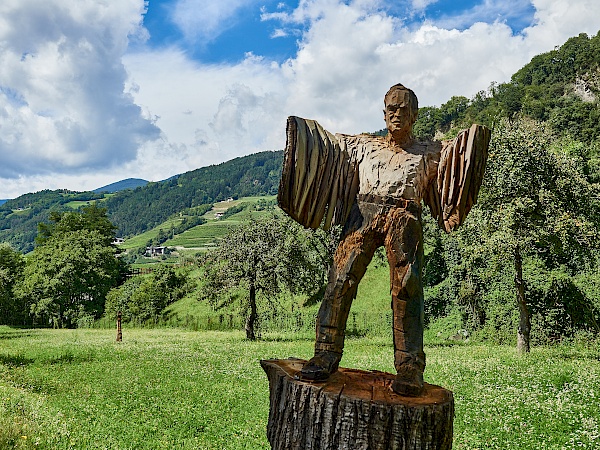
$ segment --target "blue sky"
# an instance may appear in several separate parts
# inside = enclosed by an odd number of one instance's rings
[[[454,95],[472,96],[495,82],[504,82],[535,55],[550,50],[582,32],[594,36],[600,29],[600,3],[596,0],[461,0],[451,1],[419,0],[286,0],[123,0],[103,2],[92,0],[3,0],[0,4],[0,148],[0,199],[44,189],[89,190],[124,178],[137,177],[157,181],[173,175],[259,151],[281,149],[285,142],[284,126],[287,115],[314,118],[332,132],[355,133],[382,129],[382,97],[391,85],[401,82],[415,90],[421,106],[442,104]]]
[[[148,30],[150,37],[146,44],[154,48],[176,45],[185,50],[192,59],[209,63],[234,63],[243,59],[246,53],[250,52],[280,62],[294,56],[298,47],[298,40],[306,29],[306,24],[301,23],[283,24],[275,19],[264,19],[265,14],[286,12],[290,13],[300,5],[298,1],[265,0],[261,2],[245,2],[237,8],[231,8],[231,14],[226,16],[216,29],[206,30],[206,34],[200,31],[196,39],[191,39],[177,24],[173,16],[176,0],[150,0],[144,19],[144,26]],[[378,9],[401,19],[407,27],[417,28],[425,21],[429,21],[460,30],[470,27],[474,21],[478,20],[490,23],[497,21],[507,24],[516,35],[533,23],[535,9],[529,1],[482,2],[471,0],[446,0],[444,1],[424,1],[422,8],[414,8],[407,2],[396,2],[392,5],[380,5]]]

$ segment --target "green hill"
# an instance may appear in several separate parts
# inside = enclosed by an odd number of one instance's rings
[[[189,250],[205,250],[216,245],[220,239],[241,222],[251,217],[258,218],[271,210],[276,202],[275,196],[242,197],[236,200],[228,200],[205,206],[200,212],[204,211],[200,218],[202,223],[187,228],[180,225],[189,217],[190,210],[185,210],[172,216],[160,224],[145,232],[127,239],[120,247],[128,251],[145,247],[151,242],[155,245],[161,245],[175,248],[180,251]]]
[[[176,176],[161,182],[150,183],[133,189],[122,190],[113,194],[90,192],[76,192],[65,190],[44,190],[39,192],[26,194],[0,205],[0,242],[8,242],[17,250],[27,253],[33,249],[38,223],[48,221],[50,211],[62,211],[75,209],[92,201],[99,201],[101,206],[107,208],[109,217],[118,228],[117,235],[125,237],[131,237],[151,230],[175,215],[194,217],[196,208],[231,198],[235,199],[248,196],[274,195],[277,191],[281,170],[282,152],[267,151],[239,158],[217,165],[202,168]]]
[[[16,249],[26,253],[32,250],[34,245],[34,240],[37,234],[37,223],[42,222],[47,222],[51,211],[66,211],[95,200],[103,199],[106,195],[89,192],[77,192],[66,190],[44,190],[34,193],[29,193],[7,201],[0,206],[0,242],[8,242]]]
[[[239,158],[217,165],[201,168],[158,183],[150,183],[146,186],[130,191],[122,191],[107,199],[103,204],[108,210],[109,217],[118,228],[120,235],[127,237],[142,233],[158,225],[174,214],[178,213],[182,210],[233,198],[261,195],[275,195],[277,191],[281,172],[282,152],[273,152],[267,151]]]

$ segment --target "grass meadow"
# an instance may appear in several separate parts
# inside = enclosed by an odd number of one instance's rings
[[[0,449],[267,449],[266,428],[268,413],[268,382],[259,365],[259,359],[311,356],[313,333],[265,333],[261,341],[247,342],[241,332],[186,331],[181,329],[124,329],[123,342],[116,343],[114,330],[81,329],[73,330],[25,330],[0,327]],[[531,354],[521,357],[510,347],[458,343],[426,347],[428,362],[425,380],[452,390],[455,396],[454,449],[600,449],[600,352],[598,346],[584,343],[533,348]],[[388,338],[348,338],[342,366],[393,372],[393,348]]]

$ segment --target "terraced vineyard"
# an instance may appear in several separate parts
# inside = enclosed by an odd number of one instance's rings
[[[212,209],[202,216],[207,222],[189,229],[180,234],[176,234],[162,244],[169,247],[174,247],[180,250],[187,249],[192,250],[205,250],[215,246],[230,230],[238,225],[243,221],[252,218],[257,218],[269,214],[275,201],[275,196],[264,196],[260,197],[244,197],[239,199],[215,203]],[[143,247],[151,240],[157,237],[161,230],[166,231],[170,230],[181,223],[182,217],[172,217],[150,230],[126,240],[121,247],[127,250]],[[243,208],[242,210],[223,218],[218,216],[225,213],[231,208]]]

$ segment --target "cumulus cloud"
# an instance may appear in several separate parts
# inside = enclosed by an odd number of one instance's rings
[[[422,10],[424,9],[431,4],[435,4],[440,0],[412,0],[411,4],[413,9],[419,11],[417,10]]]
[[[298,54],[281,67],[290,87],[286,111],[318,119],[332,130],[352,133],[383,128],[381,111],[383,95],[392,84],[401,82],[415,90],[422,105],[440,105],[454,95],[471,96],[489,86],[492,81],[503,82],[538,53],[550,50],[581,31],[594,35],[600,27],[600,3],[589,0],[576,0],[568,3],[552,0],[533,1],[536,10],[534,23],[518,35],[502,21],[489,19],[504,10],[498,1],[487,1],[471,11],[472,19],[485,16],[484,9],[489,6],[488,22],[476,22],[464,29],[446,26],[448,18],[439,23],[427,21],[416,28],[405,26],[402,20],[363,2],[323,1],[303,1],[296,10],[284,17],[276,16],[284,21],[300,23],[307,20],[311,23],[301,41]],[[457,17],[456,24],[465,24],[463,17]],[[517,1],[512,4],[524,6],[523,2]]]
[[[148,120],[142,117],[140,109],[129,95],[124,94],[123,88],[127,75],[120,59],[127,49],[128,37],[140,31],[140,15],[144,6],[138,1],[121,1],[113,5],[94,1],[67,1],[5,0],[0,5],[0,56],[2,63],[0,70],[0,158],[0,177],[11,179],[23,174],[39,174],[66,171],[75,171],[112,166],[117,162],[134,159],[138,148],[144,141],[158,138],[158,129]]]
[[[471,96],[489,86],[492,81],[503,82],[538,53],[548,51],[581,31],[594,36],[600,28],[600,3],[595,0],[533,0],[534,22],[517,34],[500,18],[510,13],[499,0],[486,0],[466,13],[408,25],[396,6],[392,9],[382,0],[301,0],[294,9],[282,3],[272,11],[263,11],[262,18],[277,31],[273,35],[298,35],[297,52],[288,61],[278,62],[250,53],[237,64],[207,64],[193,60],[179,47],[127,50],[128,40],[145,38],[140,24],[143,1],[98,2],[94,0],[4,0],[0,6],[0,134],[0,185],[11,186],[0,191],[0,199],[40,188],[90,189],[131,176],[159,181],[172,175],[261,150],[281,149],[285,142],[285,117],[290,114],[316,119],[332,132],[355,133],[383,129],[383,95],[391,85],[401,81],[417,93],[421,106],[440,105],[454,95]],[[196,42],[213,40],[244,8],[260,6],[253,0],[179,0],[171,16],[189,40]],[[405,0],[406,16],[424,9],[435,0]],[[508,6],[525,9],[527,1],[515,0]],[[90,175],[77,175],[87,167],[99,167]]]
[[[167,173],[167,167],[176,164],[180,172],[224,161],[231,158],[258,151],[281,148],[280,127],[285,125],[283,114],[283,100],[286,96],[279,65],[250,54],[240,64],[232,65],[203,64],[189,60],[183,52],[173,48],[128,55],[125,59],[132,85],[138,87],[131,92],[135,100],[162,130],[163,138],[160,144],[177,150],[170,153],[168,166],[156,165],[161,177],[166,177],[179,172]]]

